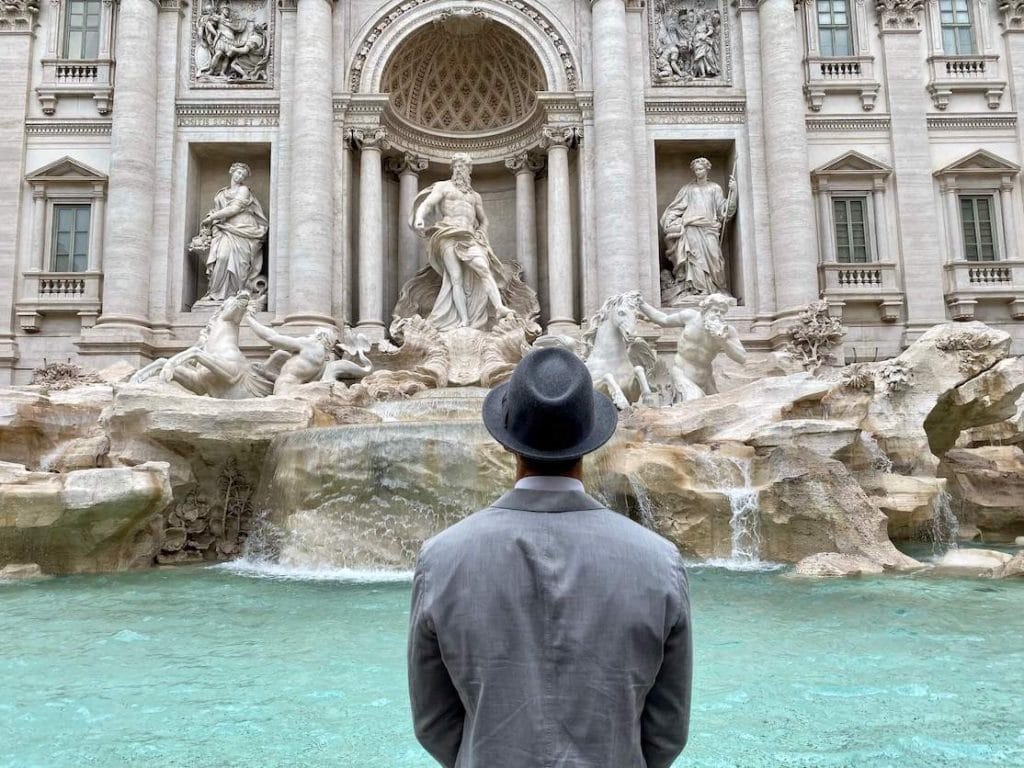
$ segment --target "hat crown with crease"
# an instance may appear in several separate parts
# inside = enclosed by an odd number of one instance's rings
[[[597,448],[611,436],[617,423],[617,412],[608,397],[594,391],[589,370],[573,353],[561,348],[542,348],[529,353],[518,365],[509,381],[489,393],[484,404],[484,422],[493,437],[515,453],[538,460],[560,460],[577,458]]]

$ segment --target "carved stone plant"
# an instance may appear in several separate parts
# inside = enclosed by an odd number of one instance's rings
[[[885,386],[887,394],[891,396],[904,390],[912,385],[913,377],[910,368],[906,363],[893,359],[882,365],[878,372],[878,376]]]
[[[789,329],[790,340],[789,351],[796,356],[807,370],[815,371],[824,365],[833,363],[835,359],[834,350],[841,342],[846,332],[840,320],[829,315],[827,302],[823,301],[811,302],[799,315],[798,323]]]
[[[957,354],[958,360],[958,370],[966,376],[975,376],[986,367],[988,356],[985,351],[991,347],[993,341],[988,335],[975,333],[967,331],[956,331],[946,335],[936,341],[936,348],[944,352]]]
[[[41,386],[44,392],[65,390],[84,385],[103,383],[95,372],[84,369],[78,365],[70,362],[56,362],[47,364],[34,370],[30,384]]]
[[[216,492],[212,495],[198,489],[190,491],[167,515],[162,546],[157,558],[158,564],[173,564],[226,559],[239,553],[252,528],[254,519],[253,496],[255,488],[235,462],[231,461],[223,469],[217,483]]]

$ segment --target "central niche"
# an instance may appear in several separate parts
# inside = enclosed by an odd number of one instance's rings
[[[450,133],[472,133],[496,130],[518,123],[530,114],[537,101],[536,91],[547,90],[546,78],[538,57],[524,39],[504,25],[475,13],[465,15],[453,14],[426,25],[404,40],[389,60],[383,76],[382,91],[390,94],[392,109],[417,127]]]

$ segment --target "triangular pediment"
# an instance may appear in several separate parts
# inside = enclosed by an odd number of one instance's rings
[[[993,174],[997,175],[1014,174],[1020,171],[1020,166],[996,155],[986,150],[982,149],[968,155],[938,171],[933,175],[940,176],[954,174]]]
[[[64,156],[26,175],[26,182],[107,182],[107,175],[87,165],[68,156]]]
[[[851,150],[811,172],[813,176],[843,175],[885,176],[892,172],[891,167],[857,151]]]

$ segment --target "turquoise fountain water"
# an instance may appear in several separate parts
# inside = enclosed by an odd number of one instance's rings
[[[404,649],[409,589],[405,574],[374,575],[381,583],[358,583],[360,572],[253,567],[195,569],[67,578],[0,585],[0,768],[160,765],[195,768],[335,766],[358,768],[424,768],[433,765],[412,736],[406,701]],[[925,577],[895,577],[823,582],[792,581],[780,574],[691,569],[696,643],[696,669],[691,744],[678,764],[700,768],[883,768],[1024,766],[1024,719],[1020,709],[1024,678],[1024,583]]]

